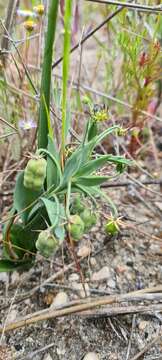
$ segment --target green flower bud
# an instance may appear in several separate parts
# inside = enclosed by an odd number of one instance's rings
[[[105,226],[105,231],[107,234],[112,236],[117,234],[119,231],[119,227],[117,223],[117,220],[111,219]]]
[[[81,239],[83,235],[84,231],[84,223],[79,215],[72,215],[70,218],[70,223],[68,225],[68,229],[72,238],[76,241]]]
[[[49,257],[56,252],[59,246],[59,242],[57,240],[54,236],[55,235],[51,234],[50,230],[46,229],[48,230],[45,230],[41,231],[36,242],[36,247],[38,251],[39,251],[41,255],[48,258]]]

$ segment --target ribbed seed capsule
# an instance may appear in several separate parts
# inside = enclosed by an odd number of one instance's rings
[[[80,216],[84,223],[85,230],[87,231],[91,229],[93,225],[94,226],[95,225],[97,221],[97,217],[96,216],[93,212],[92,214],[91,211],[87,209],[84,210],[84,211],[80,213]]]
[[[30,159],[28,162],[24,172],[24,186],[29,189],[36,191],[38,191],[42,189],[46,175],[46,171],[47,163],[45,159],[43,158],[40,158],[36,159]]]
[[[68,229],[70,233],[70,234],[74,241],[77,241],[81,239],[84,233],[84,223],[79,215],[73,215],[70,217],[70,221],[68,225]]]
[[[39,251],[41,255],[48,258],[49,257],[56,252],[59,246],[59,242],[58,241],[50,231],[51,230],[47,230],[49,229],[41,231],[36,242],[36,247],[38,251]]]

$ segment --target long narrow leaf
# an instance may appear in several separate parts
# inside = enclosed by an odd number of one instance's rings
[[[107,181],[110,178],[106,176],[86,176],[84,177],[79,177],[76,181],[77,184],[80,184],[87,187],[99,186],[100,185]],[[75,184],[75,180],[73,183]]]
[[[48,24],[45,42],[44,56],[43,63],[42,75],[40,97],[39,123],[38,126],[38,148],[47,148],[48,140],[48,134],[49,130],[48,121],[49,120],[47,114],[50,110],[50,97],[51,81],[52,61],[53,49],[53,45],[55,37],[56,24],[58,9],[59,0],[51,0],[49,9],[48,18]]]
[[[112,127],[107,129],[99,135],[95,137],[89,142],[83,146],[84,145],[80,145],[79,147],[71,156],[66,162],[64,171],[62,185],[65,186],[71,177],[75,175],[81,166],[85,165],[85,163],[87,163],[90,158],[92,152],[95,146],[105,137],[114,131],[118,128],[118,126],[114,126]]]
[[[92,174],[90,173],[94,172],[100,168],[108,162],[114,163],[117,164],[121,164],[130,165],[131,163],[131,161],[121,156],[105,155],[102,156],[102,155],[98,158],[93,160],[91,160],[88,162],[82,167],[75,173],[75,177],[77,177]]]

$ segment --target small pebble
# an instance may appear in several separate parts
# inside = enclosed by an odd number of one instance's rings
[[[59,306],[66,305],[64,304],[68,303],[69,299],[67,294],[64,292],[59,292],[54,299],[51,305],[50,304],[50,308],[54,309],[55,308]]]
[[[16,309],[12,309],[9,313],[7,317],[6,325],[7,324],[14,322],[18,317],[18,311]]]
[[[90,260],[90,264],[93,268],[94,267],[97,265],[97,262],[95,258],[93,257],[91,257]]]
[[[146,328],[148,324],[148,321],[140,321],[140,323],[138,325],[139,330],[144,331]]]
[[[118,265],[118,267],[117,265],[115,269],[118,274],[122,274],[125,273],[126,269],[127,270],[125,266],[121,265]]]
[[[97,272],[94,272],[92,275],[91,280],[94,281],[99,281],[108,280],[106,279],[111,278],[111,274],[109,268],[110,267],[104,266],[102,269]]]
[[[100,360],[100,358],[98,354],[94,352],[90,352],[86,354],[83,360]]]
[[[73,283],[72,285],[75,290],[77,290],[78,294],[81,298],[89,297],[90,295],[89,285],[88,284],[84,284],[86,292],[86,296],[85,294],[85,291],[84,291],[82,283]]]
[[[48,353],[44,355],[46,356],[43,357],[43,360],[52,360],[52,358],[50,354]]]
[[[91,252],[91,248],[85,245],[81,247],[80,248],[77,253],[78,257],[88,257],[89,256]]]
[[[162,203],[160,202],[155,202],[155,204],[160,211],[162,211]]]
[[[69,277],[69,282],[75,282],[79,281],[80,276],[79,278],[79,274],[75,273],[72,273]]]
[[[7,285],[8,281],[8,273],[6,272],[7,273],[3,272],[1,273],[0,274],[0,282],[6,283]]]
[[[110,288],[115,289],[116,285],[116,284],[115,280],[111,279],[110,278],[107,282],[107,286]]]

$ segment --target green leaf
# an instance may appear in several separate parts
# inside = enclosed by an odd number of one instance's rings
[[[81,163],[82,157],[82,152],[80,148],[80,147],[70,156],[69,160],[68,158],[65,164],[65,167],[63,175],[62,184],[61,182],[61,187],[64,187],[69,181],[73,175],[79,168]]]
[[[59,225],[61,226],[57,226],[54,230],[54,232],[56,236],[60,241],[61,242],[64,240],[65,236],[65,229],[63,225]]]
[[[33,191],[30,189],[25,188],[23,183],[24,175],[24,171],[18,175],[16,182],[14,194],[14,207],[17,211],[18,213],[21,212],[20,214],[21,218],[24,223],[26,222],[27,218],[32,206],[39,197],[41,195],[42,191]]]
[[[47,113],[49,113],[50,107],[50,99],[51,81],[52,63],[53,51],[53,47],[55,36],[56,31],[57,17],[59,1],[55,0],[56,1],[50,1],[48,16],[48,26],[46,34],[45,43],[43,63],[42,76],[41,82],[40,101],[39,117],[38,132],[38,148],[47,148],[48,140],[48,134],[49,130],[48,125],[48,118]]]
[[[98,129],[97,126],[97,122],[96,121],[92,121],[91,123],[90,121],[90,126],[88,130],[88,141],[89,141],[94,138],[97,134]]]
[[[54,170],[56,167],[57,171],[57,176],[58,182],[60,182],[62,178],[62,174],[60,165],[58,155],[56,150],[54,157],[52,154],[52,153],[45,149],[41,148],[40,147],[37,151],[37,154],[46,154],[47,157],[51,159],[52,163],[51,164],[51,168],[52,170],[52,166],[54,166]],[[53,189],[55,188],[55,184],[52,184],[51,186],[48,190],[50,189],[50,191],[52,186],[52,190]],[[52,147],[52,151],[54,151],[54,149],[56,148]],[[56,172],[55,175],[56,177]],[[53,162],[53,165],[52,164]]]
[[[10,244],[12,247],[14,252],[18,257],[19,259],[23,259],[24,255],[27,254],[29,259],[29,257],[32,258],[36,250],[35,247],[35,242],[38,236],[38,232],[31,231],[30,229],[28,230],[24,228],[23,227],[22,225],[18,224],[14,224],[11,226],[10,233]],[[6,255],[7,253],[10,258],[10,254],[8,250],[8,244],[5,243],[4,245],[5,253]]]
[[[96,159],[92,160],[91,160],[85,164],[85,165],[81,167],[77,173],[75,174],[75,178],[80,176],[87,175],[88,175],[94,172],[103,166],[105,163],[110,162],[118,164],[123,164],[130,165],[131,163],[131,161],[120,156],[107,155],[103,155]]]
[[[80,150],[82,153],[82,158],[81,165],[84,165],[90,158],[90,157],[92,154],[93,149],[107,136],[118,129],[120,127],[115,125],[105,130],[100,134],[96,136],[90,141],[86,144],[84,146],[84,144],[80,146]]]
[[[77,172],[81,166],[85,164],[89,159],[94,148],[102,139],[114,131],[118,128],[120,128],[118,126],[114,126],[112,127],[107,129],[100,134],[101,135],[96,136],[90,141],[86,144],[81,144],[77,149],[70,157],[66,162],[65,165],[61,187],[64,187],[69,181]]]
[[[29,269],[32,265],[32,262],[30,261],[23,261],[19,262],[5,259],[0,259],[0,272],[8,272],[21,269],[25,270]]]
[[[55,201],[50,200],[43,197],[41,199],[45,206],[49,217],[49,219],[53,228],[54,227],[57,225],[59,219],[60,207],[59,202],[56,196],[55,197]]]
[[[79,177],[76,181],[76,183],[81,185],[89,187],[98,186],[105,182],[110,178],[106,176],[86,176],[88,177],[84,176],[86,177]],[[72,183],[75,184],[75,181]]]
[[[48,157],[47,155],[47,189],[48,189],[52,186],[57,186],[59,182],[59,174],[58,169],[59,171],[61,170],[57,168],[61,166],[59,166],[58,151],[57,153],[56,147],[54,142],[50,136],[48,136],[48,152],[52,154],[52,155],[55,160],[55,164],[54,162],[49,155]]]

